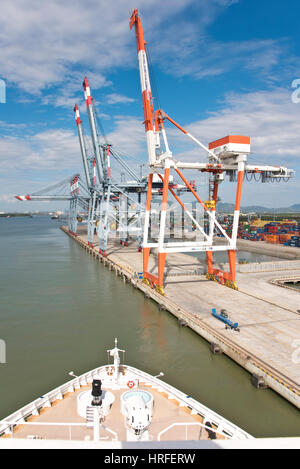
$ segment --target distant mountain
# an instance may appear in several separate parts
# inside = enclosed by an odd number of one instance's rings
[[[300,213],[300,204],[295,204],[291,206],[283,208],[269,208],[261,206],[255,206],[257,205],[241,207],[241,212],[245,213],[249,213],[253,212],[258,213]],[[228,203],[224,203],[220,202],[219,204],[218,202],[218,212],[232,213],[234,210],[234,204]]]

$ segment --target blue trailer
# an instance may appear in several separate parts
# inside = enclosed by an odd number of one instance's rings
[[[221,311],[220,313],[217,313],[216,308],[212,308],[212,315],[217,319],[221,321],[231,328],[231,329],[238,330],[238,323],[233,323],[230,319],[225,311]]]

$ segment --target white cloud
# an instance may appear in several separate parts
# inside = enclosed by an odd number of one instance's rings
[[[29,133],[21,137],[17,136],[6,135],[0,138],[0,191],[2,204],[9,201],[16,194],[29,194],[48,186],[53,182],[61,180],[77,172],[83,174],[82,163],[78,138],[76,131],[70,131],[62,129],[52,129],[33,134]],[[144,127],[141,120],[128,116],[117,116],[115,123],[115,130],[107,134],[108,141],[113,143],[115,151],[125,156],[125,160],[129,166],[136,170],[138,165],[137,161],[131,158],[131,155],[136,158],[146,159],[146,151]],[[120,179],[121,167],[112,159],[113,176],[115,181]],[[87,146],[89,153],[92,147],[90,138],[87,133]]]
[[[74,67],[84,73],[89,72],[102,75],[107,69],[130,63],[135,63],[134,34],[129,32],[128,19],[134,7],[140,6],[143,12],[148,19],[148,26],[154,25],[163,21],[167,14],[174,14],[184,9],[192,0],[183,0],[177,4],[170,0],[166,0],[163,4],[158,0],[152,0],[145,2],[141,0],[116,0],[112,3],[105,0],[88,0],[84,2],[77,0],[42,2],[38,0],[2,0],[1,4],[0,33],[1,51],[0,64],[1,75],[9,81],[16,83],[27,92],[38,95],[42,89],[61,83],[69,76]],[[159,15],[152,15],[159,5]]]
[[[80,151],[77,137],[73,132],[59,129],[57,130],[50,130],[38,133],[34,135],[28,135],[22,138],[16,137],[6,136],[0,139],[0,152],[1,156],[0,163],[0,171],[5,174],[10,174],[14,171],[19,171],[23,172],[30,171],[46,171],[47,169],[59,171],[69,169],[74,173],[80,165]]]
[[[23,123],[19,124],[12,123],[8,123],[4,121],[0,121],[0,129],[1,127],[2,131],[15,130],[22,129],[26,128],[26,124]]]
[[[271,207],[286,207],[299,202],[300,179],[298,175],[300,171],[299,157],[300,153],[300,125],[299,116],[300,104],[294,104],[291,100],[291,92],[277,87],[272,91],[263,91],[241,94],[230,94],[224,99],[223,107],[220,111],[209,114],[207,118],[194,122],[183,124],[184,128],[206,145],[211,141],[229,135],[245,135],[251,137],[251,149],[253,153],[248,159],[250,164],[256,163],[278,165],[283,165],[296,170],[296,176],[287,183],[275,184],[245,183],[242,202],[244,206],[256,204]],[[175,159],[183,161],[206,161],[206,155],[200,148],[193,144],[189,146],[189,139],[183,134],[168,125],[167,132],[172,143],[171,147]],[[234,184],[224,183],[221,188],[222,199],[226,202],[233,202],[235,194]]]
[[[128,19],[134,7],[139,7],[147,40],[153,53],[154,60],[161,63],[165,70],[176,75],[191,75],[197,78],[226,72],[237,67],[260,69],[267,72],[280,60],[283,49],[280,43],[272,40],[256,40],[240,42],[216,42],[209,36],[209,27],[224,10],[238,1],[233,0],[183,0],[176,2],[172,0],[116,0],[112,3],[106,0],[72,0],[44,2],[37,0],[1,0],[0,35],[1,48],[0,65],[1,75],[10,83],[15,83],[25,91],[38,96],[44,91],[45,95],[42,102],[60,107],[69,105],[78,95],[83,75],[88,74],[94,89],[109,85],[105,78],[108,71],[121,67],[136,67],[135,34],[129,31]],[[51,92],[52,85],[61,86],[58,96],[54,96]]]
[[[107,135],[108,141],[112,143],[116,149],[124,154],[131,155],[144,161],[147,159],[146,148],[146,144],[145,129],[143,123],[142,118],[140,119],[130,116],[117,116],[115,120],[115,126],[114,130]]]
[[[173,25],[167,31],[163,30],[160,35],[161,44],[154,43],[151,48],[154,59],[160,61],[165,72],[179,77],[190,76],[196,79],[200,79],[212,76],[220,75],[238,70],[241,74],[241,70],[252,71],[259,71],[261,79],[275,80],[278,75],[271,76],[272,70],[276,68],[280,62],[286,59],[287,49],[285,41],[269,39],[255,39],[244,41],[228,41],[225,34],[223,40],[214,40],[209,34],[209,28],[205,27],[202,31],[197,23],[191,25],[185,20],[180,29],[180,40],[176,41],[170,41],[169,37],[178,36],[177,25]]]
[[[211,113],[207,119],[192,123],[187,127],[191,133],[203,139],[206,143],[210,141],[229,134],[250,135],[254,156],[261,157],[269,162],[291,162],[296,163],[300,153],[300,134],[299,107],[291,102],[291,92],[281,88],[277,88],[271,91],[261,91],[245,94],[228,94],[224,102],[224,108],[218,112]]]
[[[193,122],[178,122],[187,130],[204,144],[207,145],[212,141],[227,135],[245,135],[251,137],[251,150],[254,155],[250,155],[249,160],[270,164],[299,165],[298,160],[300,153],[300,125],[299,116],[300,104],[294,104],[291,99],[292,91],[281,88],[274,88],[273,90],[248,93],[231,93],[227,94],[219,111],[208,113],[206,118]],[[185,135],[178,131],[172,126],[168,126],[168,134],[173,148],[175,148],[174,157],[188,161],[203,160],[206,156],[204,152],[194,144],[189,145],[190,140]]]
[[[48,93],[44,93],[42,99],[42,104],[47,105],[51,104],[57,107],[64,107],[71,110],[76,102],[85,111],[86,107],[84,101],[84,96],[82,83],[84,75],[87,75],[92,85],[92,91],[98,89],[109,86],[112,83],[106,79],[102,74],[89,71],[88,73],[78,72],[74,72],[71,74],[66,75],[62,84],[58,89],[56,88],[54,92]]]
[[[205,144],[229,134],[249,135],[251,138],[253,155],[249,156],[251,162],[284,165],[297,170],[300,151],[300,129],[299,114],[300,104],[291,103],[291,92],[278,88],[271,91],[262,91],[245,94],[227,94],[221,111],[208,114],[207,118],[195,122],[179,123]],[[78,139],[76,132],[59,129],[54,129],[23,137],[5,136],[0,139],[0,172],[2,173],[1,192],[9,193],[13,190],[20,194],[19,184],[25,188],[24,193],[33,192],[39,187],[47,186],[51,180],[58,180],[77,171],[83,173]],[[112,143],[117,151],[126,155],[131,155],[139,161],[125,160],[137,170],[139,162],[147,162],[147,152],[143,118],[120,115],[115,117],[114,130],[107,134],[107,140]],[[273,185],[267,184],[246,184],[242,205],[257,204],[281,207],[297,203],[300,183],[297,177],[288,184]],[[175,158],[187,161],[203,160],[203,155],[196,146],[189,146],[187,137],[168,125],[167,132],[172,142],[171,148]],[[230,201],[234,195],[233,185],[225,184],[222,189],[224,201]],[[25,187],[27,180],[36,180],[35,184]],[[41,182],[41,174],[45,182]]]
[[[106,96],[106,100],[108,104],[117,104],[130,103],[135,101],[134,99],[126,96],[115,93],[111,93]]]
[[[244,196],[243,201],[244,205],[255,204],[264,204],[268,206],[288,206],[298,201],[297,195],[300,185],[297,170],[300,166],[298,162],[300,151],[300,128],[299,113],[300,105],[293,104],[291,100],[291,92],[277,87],[272,91],[263,91],[241,94],[230,94],[226,96],[222,109],[218,112],[210,113],[207,118],[194,122],[186,123],[178,122],[206,145],[211,141],[229,134],[246,135],[251,136],[251,147],[253,154],[249,156],[249,163],[284,165],[292,169],[296,169],[296,177],[287,184],[282,183],[278,185],[255,183],[245,184]],[[115,123],[116,127],[108,136],[108,140],[125,153],[131,154],[142,161],[147,161],[146,139],[142,119],[123,116],[118,116]],[[186,161],[204,161],[206,157],[205,153],[192,143],[189,146],[189,139],[172,126],[168,126],[167,131],[175,159]],[[230,201],[234,196],[235,190],[232,184],[225,183],[222,189],[225,201]]]
[[[9,204],[16,203],[17,201],[14,196],[13,194],[6,194],[4,195],[0,195],[0,202],[8,203]]]

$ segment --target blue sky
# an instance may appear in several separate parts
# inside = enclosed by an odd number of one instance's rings
[[[292,82],[300,77],[300,34],[298,24],[300,6],[298,0],[259,0],[113,0],[60,1],[18,0],[2,0],[0,26],[0,78],[6,82],[6,104],[0,104],[0,211],[51,209],[51,204],[32,203],[22,204],[13,199],[13,195],[31,193],[82,170],[79,146],[73,110],[74,102],[80,106],[87,135],[88,123],[83,101],[82,80],[87,74],[107,138],[121,151],[143,161],[147,160],[145,138],[142,123],[143,117],[134,33],[129,31],[128,19],[134,6],[139,8],[150,52],[161,105],[165,111],[205,143],[228,134],[243,134],[251,136],[253,154],[250,160],[264,163],[285,165],[296,170],[296,178],[289,183],[277,185],[245,184],[242,205],[258,204],[273,207],[287,206],[299,202],[300,105],[292,102]],[[169,132],[175,157],[187,161],[204,160],[205,156],[198,148],[187,144],[170,128]],[[234,187],[226,182],[220,193],[224,202],[233,201]],[[206,190],[205,180],[201,180],[204,194]]]

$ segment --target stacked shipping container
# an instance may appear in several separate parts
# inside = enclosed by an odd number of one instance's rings
[[[238,230],[238,238],[243,239],[247,239],[253,241],[266,241],[267,243],[289,245],[289,246],[300,247],[300,222],[285,220],[282,222],[267,222],[259,219],[253,221],[251,225],[248,223],[240,223]],[[231,223],[227,220],[224,220],[224,224],[223,226],[226,230],[227,234],[231,235],[232,227]]]

